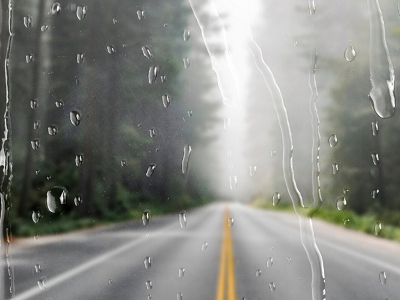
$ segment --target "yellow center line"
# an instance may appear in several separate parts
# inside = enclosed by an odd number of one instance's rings
[[[216,300],[225,300],[224,296],[227,295],[227,300],[236,300],[235,279],[233,252],[232,242],[231,229],[228,224],[229,212],[227,208],[225,208],[224,217],[223,233],[222,238],[221,251],[220,258],[219,275],[217,285]]]

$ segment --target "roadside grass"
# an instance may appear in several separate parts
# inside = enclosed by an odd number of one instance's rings
[[[377,236],[383,238],[394,240],[400,242],[400,212],[381,212],[380,216],[371,212],[363,215],[359,215],[352,211],[347,209],[345,210],[338,210],[320,207],[319,210],[314,213],[313,218],[320,219],[346,228],[363,232],[368,234],[375,235],[377,229]],[[277,206],[273,206],[268,200],[258,198],[253,200],[251,204],[256,207],[266,209],[294,212],[293,207],[290,202],[281,203]],[[306,215],[306,210],[304,210],[300,213]],[[381,222],[381,229],[377,226]]]

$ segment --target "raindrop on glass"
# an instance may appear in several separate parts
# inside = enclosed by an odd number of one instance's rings
[[[26,63],[30,63],[34,60],[34,56],[31,52],[31,54],[27,54],[25,58],[26,58]]]
[[[75,196],[74,201],[75,206],[80,206],[78,205],[82,204],[83,200],[82,194],[79,194]]]
[[[229,181],[230,189],[232,190],[237,188],[237,185],[238,181],[237,176],[229,176]]]
[[[269,257],[266,262],[267,267],[272,267],[273,263],[273,258],[271,257]]]
[[[154,65],[150,67],[148,73],[148,80],[150,84],[154,84],[156,81],[158,75],[159,69],[159,67]]]
[[[139,20],[141,20],[145,18],[144,11],[142,10],[137,10],[137,16]]]
[[[152,283],[153,282],[149,280],[147,281],[146,281],[145,285],[146,283],[146,286],[147,290],[151,290],[153,286]]]
[[[332,148],[336,146],[338,142],[338,138],[337,138],[336,134],[331,134],[328,139],[328,141],[331,148],[332,146]]]
[[[107,45],[107,52],[110,54],[115,54],[116,53],[116,49],[115,48],[113,45],[109,45],[108,47]]]
[[[162,102],[164,106],[165,107],[169,107],[169,106],[171,102],[171,97],[167,94],[163,95],[162,96]]]
[[[55,102],[55,106],[58,108],[63,108],[64,106],[64,102],[61,100],[59,100]]]
[[[56,2],[57,3],[54,3],[51,7],[50,13],[53,15],[59,15],[61,12],[61,7],[60,3]]]
[[[144,260],[144,265],[146,269],[150,269],[151,267],[152,260],[150,256],[147,256]]]
[[[39,264],[35,264],[34,269],[36,274],[37,272],[37,274],[40,273],[41,273],[42,269],[41,265]]]
[[[156,168],[156,164],[150,164],[146,172],[146,177],[151,177],[154,172],[155,168]]]
[[[379,273],[379,279],[381,283],[382,284],[386,284],[387,280],[387,276],[386,272],[382,271]]]
[[[344,197],[342,196],[337,199],[336,206],[338,210],[344,210],[346,208],[347,204],[347,199]]]
[[[114,25],[118,23],[118,20],[114,18],[113,19],[112,21]]]
[[[23,19],[24,25],[26,28],[31,27],[32,27],[32,17],[28,15],[29,16],[25,16]]]
[[[376,223],[375,221],[374,228],[374,232],[375,236],[378,236],[380,233],[382,229],[382,225],[381,222],[377,221]]]
[[[256,272],[256,276],[259,277],[261,276],[262,272],[259,268]]]
[[[379,189],[375,189],[371,191],[371,197],[374,199],[378,198],[380,190],[379,192]]]
[[[337,163],[333,163],[332,166],[332,171],[333,175],[334,175],[338,174],[339,170],[339,167]]]
[[[41,31],[43,32],[48,30],[48,26],[49,25],[45,24],[41,26]]]
[[[190,67],[190,59],[188,57],[184,57],[183,60],[184,68],[186,68],[186,69]]]
[[[187,174],[188,170],[189,162],[192,150],[190,145],[185,145],[183,151],[183,156],[181,165],[181,169],[183,174]]]
[[[161,75],[160,78],[162,83],[166,82],[167,78],[167,76],[165,75]]]
[[[149,134],[151,138],[155,137],[156,135],[155,129],[154,128],[150,128],[152,129],[149,129]]]
[[[316,10],[315,1],[316,0],[309,0],[309,3],[308,3],[310,15],[314,15]]]
[[[41,208],[36,208],[32,213],[32,219],[34,223],[38,223],[42,218],[43,217],[43,213]]]
[[[68,192],[66,188],[60,186],[56,186],[47,192],[47,198],[46,202],[47,208],[50,212],[55,213],[60,211],[60,207],[59,204],[63,205],[66,204]]]
[[[225,118],[223,119],[224,123],[224,129],[227,130],[230,128],[231,122],[230,118]]]
[[[269,285],[270,290],[273,292],[276,290],[276,287],[274,282],[270,282]]]
[[[348,46],[345,51],[344,54],[344,58],[345,56],[346,61],[351,62],[356,58],[356,53],[355,49],[351,46]]]
[[[289,263],[292,262],[292,258],[291,257],[287,257],[287,260]]]
[[[40,140],[38,139],[33,139],[31,142],[31,146],[33,150],[38,150],[40,146]]]
[[[178,273],[178,277],[180,278],[184,277],[185,272],[185,268],[179,268]]]
[[[40,128],[40,123],[41,125],[40,121],[35,121],[33,125],[34,129],[35,130],[36,130]]]
[[[231,227],[234,225],[234,219],[232,218],[228,218],[227,223],[228,221],[228,226]]]
[[[81,166],[83,164],[84,160],[84,154],[80,153],[81,154],[77,154],[75,157],[75,162],[76,166]]]
[[[378,122],[373,122],[371,123],[372,131],[373,136],[377,136],[378,134],[379,129]]]
[[[279,205],[281,198],[281,194],[279,192],[275,192],[272,197],[272,202],[273,206],[275,206]]]
[[[274,150],[272,150],[271,153],[271,157],[275,156],[276,155],[276,151]]]
[[[86,17],[87,11],[87,6],[77,6],[76,11],[76,15],[78,19],[78,20],[82,20]]]
[[[188,112],[188,117],[192,117],[193,113],[193,111],[192,110],[188,110],[187,114]]]
[[[203,251],[207,250],[208,246],[208,243],[206,242],[202,244],[202,249],[201,247],[202,251]]]
[[[343,222],[344,225],[347,225],[350,221],[350,219],[344,219]]]
[[[58,130],[57,126],[53,124],[54,125],[49,126],[48,129],[48,134],[52,136],[53,136],[57,135],[58,131]]]
[[[43,276],[37,281],[38,287],[39,285],[40,290],[45,290],[46,288],[46,282],[47,278],[44,276]]]
[[[153,55],[149,47],[147,46],[142,46],[142,50],[143,54],[146,58],[150,59]]]
[[[371,156],[373,164],[377,166],[379,163],[379,154],[377,153],[371,153]]]
[[[79,64],[83,63],[85,58],[85,54],[83,53],[78,53],[76,57],[77,63]]]
[[[183,295],[180,291],[178,294],[177,292],[177,300],[182,300],[183,299]]]
[[[189,29],[185,29],[183,35],[183,37],[184,41],[188,41],[190,39],[191,35],[191,33]]]
[[[151,217],[151,214],[149,210],[145,210],[142,215],[142,222],[144,226],[148,225]]]
[[[251,176],[255,176],[257,171],[257,166],[255,165],[253,165],[249,167],[250,175]]]
[[[178,219],[179,217],[179,223],[181,228],[185,228],[187,223],[186,214],[186,212],[185,211],[181,211],[179,214]]]
[[[122,167],[126,166],[126,161],[125,160],[121,160],[121,162],[120,163]]]
[[[79,112],[77,111],[71,111],[70,114],[70,120],[71,122],[74,126],[78,126],[79,125],[81,120],[81,116]]]

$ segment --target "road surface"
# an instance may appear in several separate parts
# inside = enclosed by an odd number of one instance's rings
[[[15,278],[15,299],[76,300],[144,299],[161,300],[233,300],[245,298],[249,300],[266,299],[311,299],[311,268],[301,243],[297,218],[293,213],[259,210],[245,205],[216,203],[186,213],[187,227],[181,228],[177,214],[152,218],[147,226],[138,221],[51,237],[39,237],[36,241],[32,238],[13,243],[11,249]],[[396,299],[400,294],[400,244],[348,230],[315,219],[314,227],[318,245],[323,255],[326,274],[327,299]],[[234,225],[228,227],[228,222],[231,217]]]

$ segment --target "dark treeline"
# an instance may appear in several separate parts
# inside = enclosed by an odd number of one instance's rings
[[[191,12],[185,1],[88,1],[74,4],[67,1],[54,2],[42,0],[26,3],[14,2],[14,38],[11,56],[12,68],[12,112],[14,172],[12,194],[14,232],[19,232],[20,220],[31,220],[31,216],[47,219],[43,223],[59,220],[61,215],[79,219],[115,219],[128,216],[137,217],[147,208],[155,213],[187,208],[211,200],[212,194],[203,172],[208,166],[201,153],[196,152],[196,145],[201,145],[202,149],[216,137],[204,134],[204,127],[214,126],[218,103],[203,100],[204,91],[208,86],[205,67],[200,64],[185,69],[183,59],[201,44],[201,37],[183,37]],[[190,145],[192,150],[191,159],[201,163],[189,164],[189,171],[182,170],[184,147],[188,150]],[[192,73],[199,78],[195,87],[185,84]],[[59,203],[64,188],[68,191],[66,204]],[[51,196],[55,197],[56,208],[49,208],[53,202]]]

